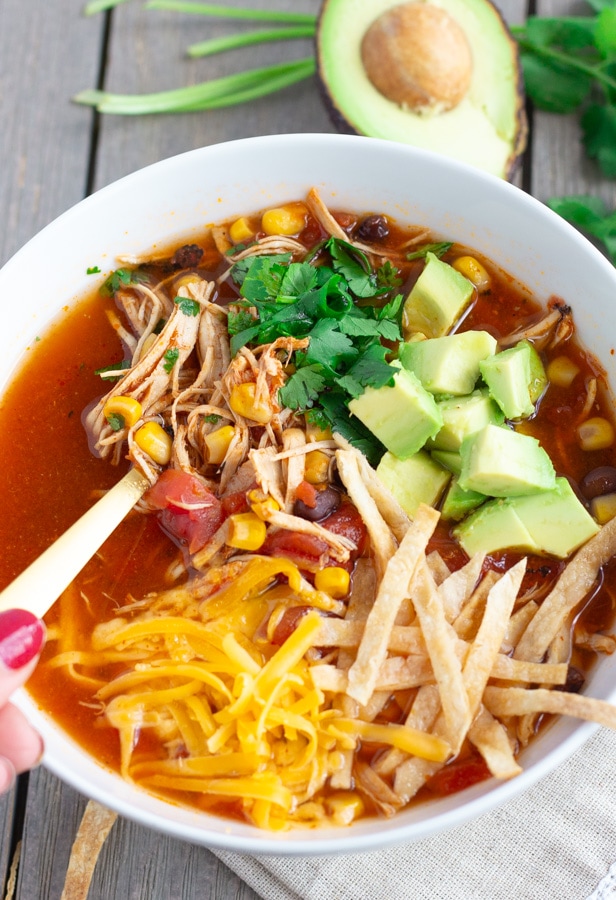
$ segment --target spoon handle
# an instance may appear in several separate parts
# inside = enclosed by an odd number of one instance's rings
[[[132,469],[11,583],[0,594],[0,612],[12,608],[26,609],[40,618],[44,615],[141,497],[149,485],[148,480],[136,469]]]

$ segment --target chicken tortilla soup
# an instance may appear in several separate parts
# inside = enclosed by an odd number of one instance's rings
[[[364,816],[392,816],[408,804],[455,792],[487,778],[515,778],[528,741],[557,714],[616,726],[616,708],[584,694],[585,677],[598,653],[613,653],[616,532],[616,456],[613,412],[602,369],[576,339],[573,311],[555,296],[544,305],[488,259],[419,227],[408,228],[377,212],[330,211],[314,188],[306,198],[206,229],[195,241],[139,258],[121,258],[93,295],[63,315],[35,344],[2,400],[0,436],[5,482],[0,579],[6,585],[133,465],[151,483],[143,498],[47,614],[48,643],[28,691],[94,757],[151,793],[269,830],[348,824]]]

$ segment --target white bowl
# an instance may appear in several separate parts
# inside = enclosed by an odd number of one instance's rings
[[[554,293],[572,306],[580,340],[599,358],[612,384],[616,384],[616,271],[592,245],[547,208],[512,185],[448,159],[401,145],[367,138],[330,135],[285,135],[243,140],[204,148],[153,165],[113,184],[75,206],[37,235],[0,270],[0,297],[19,297],[19,303],[4,303],[0,387],[6,383],[25,349],[64,306],[77,300],[92,287],[92,277],[85,274],[92,261],[108,260],[110,270],[117,254],[138,254],[199,232],[203,225],[303,196],[312,185],[317,186],[326,202],[340,209],[385,213],[409,224],[423,224],[486,255],[530,288],[543,303]],[[126,783],[92,759],[22,692],[17,702],[46,739],[45,766],[76,789],[140,823],[194,843],[250,853],[311,854],[372,850],[397,843],[409,842],[464,823],[519,794],[559,764],[588,739],[595,727],[564,718],[551,725],[522,753],[523,774],[506,783],[488,781],[450,797],[411,807],[389,820],[364,819],[347,829],[299,830],[280,835],[166,803]],[[616,700],[616,656],[602,658],[586,684],[589,695]]]

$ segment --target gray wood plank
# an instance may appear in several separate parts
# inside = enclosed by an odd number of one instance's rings
[[[307,39],[254,46],[202,59],[190,60],[185,57],[185,49],[194,41],[257,28],[258,24],[218,20],[145,9],[130,3],[114,11],[108,72],[105,85],[107,90],[123,93],[143,93],[183,86],[249,69],[313,55],[313,42]],[[106,116],[102,119],[95,185],[100,187],[131,171],[160,159],[205,145],[256,135],[299,132],[331,132],[335,130],[322,104],[315,79],[311,78],[281,92],[237,107],[193,113],[136,117]],[[235,0],[227,5],[317,13],[318,0],[255,0],[249,4]]]
[[[11,847],[14,821],[14,817],[16,793],[15,789],[0,797],[0,897],[4,894],[3,887],[6,883],[10,869],[11,863]]]
[[[81,17],[81,0],[56,0],[52,3],[42,3],[37,0],[2,0],[0,4],[0,205],[2,220],[0,231],[0,265],[37,231],[84,196],[91,135],[92,113],[85,114],[69,101],[71,96],[85,84],[90,84],[97,76],[103,21]]]

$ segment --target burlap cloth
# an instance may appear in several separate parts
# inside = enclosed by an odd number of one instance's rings
[[[609,900],[616,897],[616,734],[602,729],[566,763],[514,800],[455,830],[412,844],[366,854],[300,858],[267,856],[254,857],[217,851],[217,855],[265,900]]]

